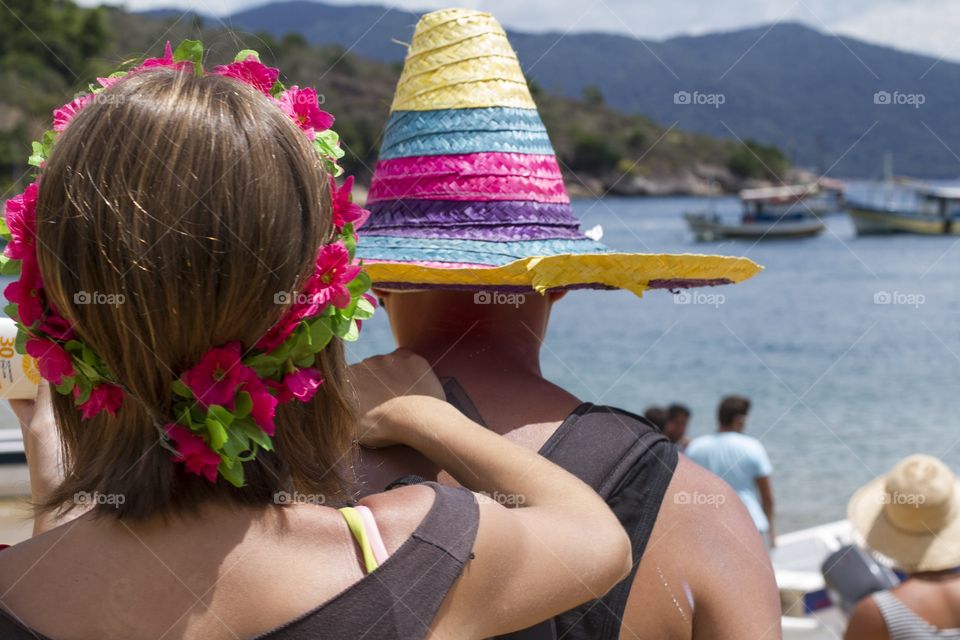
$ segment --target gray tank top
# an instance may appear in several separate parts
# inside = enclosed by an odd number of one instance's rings
[[[436,498],[429,512],[410,537],[378,568],[331,599],[297,618],[258,636],[252,640],[313,640],[320,638],[379,640],[401,640],[425,638],[440,607],[471,555],[479,523],[479,510],[472,493],[464,489],[444,487],[434,483],[425,483],[435,490]],[[51,640],[22,625],[0,609],[0,637],[4,640]]]
[[[919,616],[892,593],[888,591],[880,591],[872,596],[885,622],[891,640],[960,640],[960,628],[948,629],[938,629]]]

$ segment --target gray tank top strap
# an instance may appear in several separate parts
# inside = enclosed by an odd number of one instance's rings
[[[890,591],[879,591],[872,596],[884,620],[891,640],[960,640],[960,628],[952,629],[938,629],[922,618],[905,604]]]

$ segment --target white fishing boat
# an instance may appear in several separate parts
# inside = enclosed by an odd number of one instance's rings
[[[815,236],[826,228],[820,217],[833,210],[839,210],[842,191],[832,185],[825,187],[819,182],[806,184],[742,190],[739,195],[742,205],[742,212],[739,220],[725,219],[716,213],[685,213],[684,216],[697,241],[712,241],[722,239],[741,239],[752,240],[775,239],[795,239]]]
[[[883,189],[869,197],[851,198],[848,204],[848,212],[854,223],[859,235],[869,235],[903,233],[926,235],[960,235],[960,186],[939,186],[908,184]]]

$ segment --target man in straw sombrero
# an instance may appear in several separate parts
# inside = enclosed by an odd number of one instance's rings
[[[539,355],[552,305],[572,288],[626,289],[638,295],[649,289],[672,289],[737,283],[754,275],[761,269],[748,259],[717,256],[616,253],[583,234],[571,208],[554,152],[515,55],[500,24],[489,14],[455,8],[427,14],[418,23],[397,89],[367,204],[371,212],[359,251],[388,314],[398,345],[427,359],[444,382],[448,400],[482,424],[541,453],[579,476],[604,496],[632,537],[635,567],[630,577],[605,596],[547,622],[522,637],[581,639],[652,638],[779,638],[780,605],[767,554],[748,514],[728,486],[684,458],[656,427],[627,411],[585,403],[541,377]],[[362,473],[369,489],[379,489],[405,473],[436,478],[438,470],[408,449],[364,451]],[[583,544],[590,545],[590,531],[583,531]]]
[[[960,639],[960,481],[941,460],[928,455],[912,455],[902,460],[888,473],[873,480],[856,492],[848,503],[848,517],[860,542],[886,564],[907,575],[907,579],[893,589],[879,592],[863,599],[852,611],[845,640],[869,640]]]

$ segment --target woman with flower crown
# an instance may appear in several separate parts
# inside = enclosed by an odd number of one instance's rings
[[[481,428],[441,400],[444,391],[423,360],[403,353],[376,359],[346,378],[342,343],[356,338],[362,321],[374,312],[367,277],[352,257],[365,212],[349,200],[350,179],[337,187],[339,145],[313,90],[283,86],[253,51],[242,51],[233,63],[204,71],[201,44],[189,41],[133,69],[100,79],[98,88],[55,112],[54,129],[33,147],[38,181],[6,204],[7,240],[1,271],[20,276],[5,292],[19,328],[18,349],[36,358],[45,381],[37,401],[15,404],[24,432],[38,519],[36,537],[0,552],[0,638],[84,638],[483,638],[519,629],[605,592],[630,569],[630,544],[614,516],[587,486],[547,461]],[[352,456],[357,439],[369,446],[404,444],[416,449],[474,492],[428,484],[403,487],[351,503]]]

